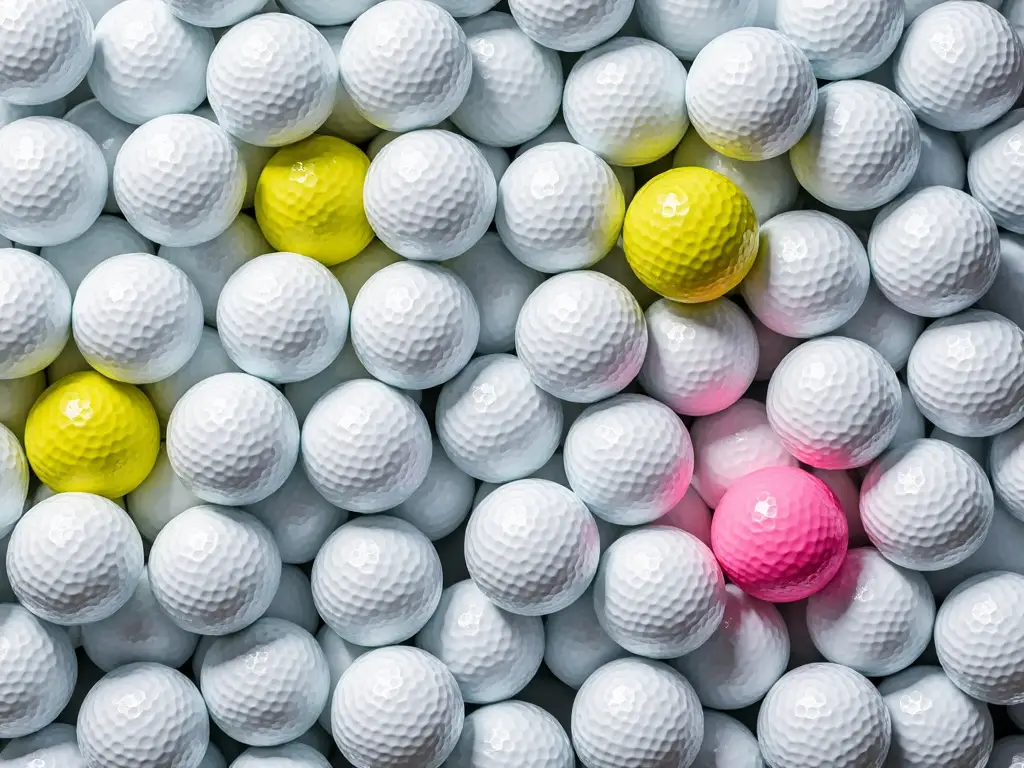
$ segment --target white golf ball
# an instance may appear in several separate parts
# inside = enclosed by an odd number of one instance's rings
[[[203,503],[201,499],[188,490],[174,472],[168,458],[165,444],[161,444],[157,459],[153,468],[145,479],[137,488],[126,495],[125,504],[130,510],[129,515],[145,541],[152,542],[163,527],[172,519],[186,510]]]
[[[833,216],[816,211],[793,211],[778,215],[761,225],[759,252],[752,268],[740,286],[743,297],[753,314],[769,328],[788,337],[809,338],[831,332],[853,318],[864,302],[870,283],[871,269],[864,246],[851,228]]]
[[[108,190],[104,208],[107,213],[120,213],[113,189],[113,169],[117,154],[123,144],[135,127],[113,115],[96,99],[89,99],[73,108],[64,115],[65,120],[85,130],[101,149],[108,171]]]
[[[715,413],[725,409],[740,398],[752,382],[758,365],[759,344],[752,324],[743,311],[725,297],[701,304],[685,304],[659,299],[648,308],[646,316],[649,339],[647,354],[639,374],[639,381],[645,391],[682,415],[697,416]]]
[[[903,32],[905,11],[904,0],[829,0],[823,3],[816,0],[776,0],[775,28],[802,49],[811,62],[816,76],[825,80],[842,80],[860,76],[876,68],[888,59],[895,49]]]
[[[954,0],[936,6],[922,13],[908,29],[894,58],[893,71],[897,91],[924,122],[944,130],[964,131],[988,125],[1011,108],[1024,87],[1024,47],[1006,18],[984,3]]]
[[[425,768],[439,768],[452,752],[461,734],[465,717],[463,700],[454,676],[441,661],[421,650],[402,646],[375,649],[357,658],[341,677],[335,690],[332,703],[332,733],[342,755],[356,765],[390,764],[397,765],[404,763]]]
[[[199,678],[201,690],[214,723],[229,736],[242,743],[254,746],[273,746],[283,744],[297,738],[314,725],[328,698],[329,669],[322,650],[312,635],[292,623],[277,618],[263,618],[237,633],[214,641],[204,658]]]
[[[513,17],[504,13],[490,12],[465,21],[462,25],[473,59],[471,83],[464,99],[451,116],[453,123],[469,138],[497,147],[515,146],[533,138],[550,125],[560,109],[564,81],[561,61],[556,52],[542,46],[530,38],[517,26]]]
[[[493,217],[496,203],[497,187],[494,175],[480,151],[469,140],[449,131],[423,130],[400,135],[375,156],[367,173],[363,193],[367,219],[379,239],[395,252],[410,259],[430,261],[443,261],[464,253],[484,235]],[[386,2],[406,2],[406,0],[386,0]]]
[[[137,663],[123,666],[105,675],[88,693],[82,703],[77,722],[78,743],[87,765],[101,765],[113,768],[155,768],[172,765],[182,768],[198,768],[207,750],[210,728],[206,704],[197,687],[177,670],[156,663]]]
[[[534,382],[541,388],[563,400],[584,403],[596,402],[623,390],[639,373],[648,349],[648,329],[644,314],[636,300],[622,284],[600,273],[588,270],[563,273],[547,280],[532,293],[521,310],[516,327],[516,350]]]
[[[299,427],[293,411],[284,396],[270,384],[244,373],[225,373],[212,376],[193,386],[178,402],[171,414],[167,428],[167,449],[172,467],[188,489],[210,503],[238,506],[257,502],[267,497],[283,485],[296,463],[299,446]]]
[[[673,665],[694,687],[703,706],[721,709],[738,709],[759,701],[785,671],[789,660],[790,642],[785,622],[775,606],[748,596],[733,584],[725,586],[725,612],[719,625],[707,641],[698,648],[674,660]]]
[[[211,31],[188,23],[174,14],[169,4],[160,0],[123,0],[106,13],[96,26],[96,51],[88,75],[88,84],[101,105],[113,116],[134,125],[140,125],[161,115],[191,112],[205,100],[207,66],[214,48],[214,37]]]
[[[735,719],[718,711],[704,709],[704,728],[702,746],[691,768],[764,768],[765,765],[758,746],[757,740],[747,727]]]
[[[589,407],[573,422],[565,442],[564,453],[565,470],[570,486],[595,515],[618,525],[636,525],[654,521],[673,509],[687,491],[693,473],[694,455],[689,434],[679,417],[666,405],[643,395],[625,394],[615,396]]]
[[[12,588],[20,603],[41,618],[57,624],[72,625],[97,621],[111,616],[130,599],[143,572],[143,541],[125,511],[109,499],[87,493],[61,493],[36,504],[21,517],[12,534],[7,553],[7,574]]]
[[[541,617],[512,614],[493,604],[471,580],[464,580],[444,589],[436,610],[416,637],[416,645],[444,662],[457,680],[464,700],[470,703],[490,703],[514,697],[536,674],[544,657],[545,631]]]
[[[992,522],[994,502],[992,489],[981,467],[961,449],[940,440],[922,439],[906,443],[888,452],[872,466],[862,484],[860,503],[861,520],[869,538],[884,556],[899,565],[921,571],[928,571],[946,568],[964,560],[980,547]]]
[[[871,282],[861,306],[855,314],[835,331],[836,335],[861,341],[874,349],[898,372],[906,366],[913,346],[924,329],[925,320],[902,309],[891,303],[877,287],[875,283]]]
[[[806,617],[808,630],[815,645],[828,660],[875,677],[893,674],[911,665],[921,654],[931,639],[935,613],[935,602],[928,584],[920,573],[902,568],[891,563],[871,547],[851,549],[836,576],[820,591],[808,599]]]
[[[251,515],[239,510],[211,505],[201,505],[182,512],[167,523],[157,536],[150,551],[148,564],[150,584],[157,602],[176,624],[187,631],[207,635],[226,635],[245,628],[261,617],[271,603],[279,584],[281,568],[280,556],[270,531]]]
[[[868,247],[871,271],[877,285],[889,300],[904,310],[923,317],[945,316],[966,309],[984,295],[996,280],[1000,257],[999,235],[996,222],[988,211],[970,195],[950,187],[936,186],[915,191],[880,213],[872,229]]]
[[[11,740],[0,752],[0,760],[15,768],[37,765],[42,766],[60,766],[64,768],[87,768],[87,764],[82,756],[78,746],[76,730],[73,726],[62,723],[53,723],[32,734]]]
[[[40,257],[22,249],[4,248],[0,250],[0,283],[5,287],[0,300],[0,327],[4,328],[3,337],[0,341],[0,380],[17,380],[42,371],[55,360],[69,339],[71,320],[71,294],[65,281],[56,268]],[[27,407],[18,422],[23,432]],[[12,406],[15,401],[13,397],[9,402]]]
[[[733,29],[753,26],[758,14],[760,0],[637,0],[636,14],[643,30],[648,36],[670,49],[680,59],[693,60],[703,47],[719,36]]]
[[[85,4],[79,0],[12,0],[4,10],[5,23],[0,34],[0,97],[15,104],[34,105],[44,104],[65,96],[72,92],[85,76],[93,59],[94,45],[93,24]]]
[[[825,337],[804,343],[786,356],[770,380],[766,403],[769,422],[789,452],[802,462],[824,469],[850,469],[868,464],[885,450],[896,434],[902,410],[902,399],[899,382],[893,369],[879,353],[861,342],[841,337]]]
[[[656,43],[636,37],[619,37],[590,50],[575,64],[567,79],[562,103],[566,125],[575,140],[610,163],[622,166],[635,166],[650,163],[671,152],[688,128],[687,103],[681,98],[691,87],[685,67],[668,49]]]
[[[594,584],[594,603],[598,621],[611,638],[628,651],[651,658],[669,659],[694,651],[709,639],[721,622],[726,606],[726,593],[722,572],[710,549],[690,534],[675,528],[655,526],[631,531],[618,539],[604,553]]]
[[[269,618],[280,619],[291,623],[311,634],[316,632],[321,623],[321,618],[317,612],[312,595],[310,579],[302,569],[294,565],[282,565],[280,581],[273,600],[261,618]]]
[[[515,768],[526,765],[543,765],[549,768],[573,768],[575,762],[572,747],[568,736],[555,717],[537,705],[519,701],[507,701],[480,708],[467,716],[461,736],[446,764],[450,768]]]
[[[66,243],[41,248],[39,255],[56,267],[64,278],[73,298],[87,274],[102,262],[114,256],[137,253],[155,253],[155,246],[136,231],[123,219],[104,213],[81,235]]]
[[[165,260],[150,254],[138,253],[113,256],[94,268],[83,280],[76,293],[72,311],[72,326],[76,345],[90,366],[109,378],[134,384],[157,382],[174,374],[187,364],[198,347],[203,329],[201,300],[195,287],[182,270]]]
[[[1015,110],[986,130],[985,136],[970,154],[967,171],[971,192],[975,199],[989,211],[999,225],[1013,232],[1024,233],[1024,199],[1019,190],[1020,179],[1024,176],[1024,163],[1019,149],[1021,137],[1024,132],[1024,110]]]
[[[314,603],[325,622],[346,641],[364,646],[392,645],[408,639],[418,632],[434,612],[441,597],[442,583],[441,563],[429,539],[407,522],[387,515],[355,519],[342,526],[327,539],[314,561],[311,579]]]
[[[246,187],[246,171],[236,147],[225,131],[212,122],[194,115],[173,114],[155,118],[136,130],[123,145],[115,163],[113,185],[117,201],[126,219],[140,234],[162,245],[179,247],[196,245],[214,239],[229,227],[240,211]]]
[[[590,675],[606,663],[628,655],[627,651],[610,638],[599,623],[594,606],[592,587],[570,606],[546,617],[544,625],[545,646],[544,663],[559,680],[574,689],[579,689]]]
[[[747,27],[726,32],[704,47],[693,62],[686,85],[686,105],[693,127],[710,147],[726,156],[745,161],[761,161],[782,155],[795,145],[811,124],[817,103],[818,89],[811,63],[795,42],[774,30]]]
[[[790,768],[810,768],[824,764],[878,768],[883,764],[891,743],[891,717],[879,693],[867,679],[852,669],[832,663],[812,663],[790,671],[775,684],[762,702],[757,721],[757,733],[761,752],[768,765]]]
[[[429,127],[451,116],[469,91],[473,67],[471,53],[464,31],[446,10],[426,0],[384,0],[361,14],[345,37],[339,56],[341,80],[359,111],[372,123],[386,130],[403,131]]]
[[[106,163],[99,147],[86,131],[69,122],[49,117],[27,117],[0,128],[0,234],[17,243],[28,246],[47,246],[65,243],[83,234],[97,220],[107,198],[108,187]]]
[[[814,118],[809,129],[789,152],[793,170],[802,187],[817,200],[840,210],[857,211],[871,209],[889,202],[908,186],[920,162],[921,146],[920,131],[914,114],[905,102],[890,90],[874,83],[858,80],[833,82],[820,89]]]
[[[20,518],[25,507],[29,482],[29,465],[24,451],[17,436],[7,427],[0,423],[0,537],[7,536]]]
[[[698,698],[691,685],[677,672],[665,664],[645,659],[628,658],[612,661],[597,670],[582,686],[572,707],[571,727],[573,744],[579,758],[587,768],[616,768],[625,764],[641,768],[655,768],[660,764],[691,766],[699,750],[703,734],[703,715]]]
[[[585,51],[610,38],[623,28],[633,9],[633,0],[589,0],[573,2],[569,0],[511,0],[509,8],[519,27],[530,37],[545,47],[559,51],[572,52]]]
[[[324,123],[333,109],[339,80],[337,61],[327,40],[307,21],[281,13],[267,13],[254,16],[234,26],[221,38],[213,52],[206,74],[206,85],[210,104],[222,128],[232,135],[250,144],[268,147],[284,146],[310,136]]]
[[[356,379],[339,385],[327,393],[316,403],[304,422],[302,432],[302,460],[311,484],[332,504],[355,512],[372,513],[392,508],[409,498],[427,475],[432,451],[429,426],[423,413],[409,397],[386,385],[370,379]]]
[[[943,669],[957,687],[973,697],[992,704],[1024,704],[1024,575],[1002,571],[992,571],[972,577],[961,583],[944,601],[937,616],[935,627],[935,648]]]
[[[456,466],[447,455],[439,442],[435,441],[432,446],[431,459],[426,477],[409,498],[390,510],[390,514],[412,524],[432,541],[446,537],[458,528],[466,518],[471,510],[475,489],[475,480]]]
[[[597,526],[585,504],[571,491],[551,481],[526,478],[500,486],[476,506],[471,514],[465,536],[465,561],[471,577],[483,593],[498,606],[510,612],[528,616],[549,614],[567,607],[584,593],[597,571],[600,544]]]
[[[1012,322],[993,312],[972,309],[934,322],[920,336],[912,349],[907,369],[907,382],[920,410],[933,424],[957,435],[972,437],[990,436],[1009,429],[1024,417],[1024,380],[1017,374],[1024,362],[1024,332]]]

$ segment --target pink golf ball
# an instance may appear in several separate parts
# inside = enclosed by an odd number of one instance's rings
[[[848,533],[845,515],[837,498],[825,483],[802,469],[791,467],[771,467],[748,474],[734,483],[721,499],[712,521],[712,548],[724,571],[737,586],[753,597],[772,602],[791,602],[803,599],[819,591],[831,580],[841,566],[847,551]]]

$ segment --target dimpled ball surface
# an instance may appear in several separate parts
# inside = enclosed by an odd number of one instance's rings
[[[231,764],[233,768],[330,768],[331,765],[322,753],[304,743],[296,741],[273,747],[251,747],[244,752]]]
[[[452,115],[452,122],[470,138],[498,147],[515,146],[533,138],[550,125],[558,112],[562,97],[563,67],[557,54],[532,40],[520,30],[511,16],[498,12],[490,12],[464,22],[463,27],[473,59],[473,75],[466,97]]]
[[[587,270],[562,274],[547,280],[532,293],[521,310],[516,327],[516,348],[518,356],[538,386],[563,400],[582,403],[596,402],[622,390],[635,378],[643,364],[648,345],[648,332],[644,314],[636,300],[622,284],[600,273]]]
[[[329,391],[316,403],[304,422],[302,437],[302,461],[311,483],[332,504],[352,511],[371,513],[389,509],[409,498],[426,476],[432,451],[429,426],[423,413],[409,397],[382,383],[366,378],[346,382]]]
[[[610,163],[622,166],[636,166],[652,162],[669,153],[679,142],[689,125],[686,103],[681,98],[689,87],[685,66],[667,49],[656,43],[634,37],[619,37],[587,52],[573,68],[566,82],[563,108],[566,124],[574,139]]]
[[[634,7],[633,0],[585,0],[581,3],[562,0],[543,2],[539,0],[513,0],[509,5],[512,14],[520,28],[530,37],[545,47],[567,52],[585,51],[610,38],[624,26]]]
[[[589,149],[561,140],[534,146],[516,157],[499,182],[495,222],[500,239],[514,256],[529,267],[545,273],[553,273],[586,268],[598,262],[610,251],[619,235],[626,209],[622,189],[611,167]]]
[[[285,743],[300,736],[313,725],[328,699],[329,670],[324,654],[312,635],[292,623],[277,618],[264,618],[230,637],[222,638],[213,643],[203,660],[200,676],[201,689],[214,723],[230,737],[253,746],[273,746]]]
[[[167,450],[172,467],[187,488],[201,498],[215,504],[242,505],[262,500],[282,486],[294,467],[299,451],[299,427],[293,410],[283,395],[268,383],[244,373],[222,373],[207,378],[192,387],[178,402],[171,414],[167,428]]]
[[[88,273],[103,261],[117,255],[132,253],[154,253],[156,249],[153,244],[139,234],[123,219],[105,213],[99,217],[87,231],[78,237],[61,245],[44,247],[39,253],[42,258],[49,262],[60,272],[73,296]],[[109,166],[112,174],[113,156]],[[112,199],[112,187],[108,199]]]
[[[877,350],[896,371],[902,370],[907,362],[914,344],[924,328],[925,320],[901,309],[890,302],[872,281],[860,308],[851,319],[836,329],[835,334],[858,340]]]
[[[704,722],[699,700],[691,685],[677,672],[665,664],[651,660],[631,658],[613,661],[598,669],[582,686],[573,705],[571,723],[572,739],[577,755],[587,768],[618,768],[624,765],[646,768],[668,765],[688,766],[692,764],[700,748]]]
[[[209,102],[221,126],[234,137],[258,146],[275,147],[293,143],[310,136],[323,124],[332,111],[339,82],[337,63],[328,41],[307,21],[280,13],[266,13],[254,16],[234,26],[223,36],[212,54],[206,76]]]
[[[880,214],[871,231],[868,253],[875,282],[888,299],[904,310],[923,317],[943,316],[966,309],[984,295],[996,280],[1000,261],[999,233],[994,218],[983,206],[968,194],[944,185],[920,189]]]
[[[77,726],[79,748],[88,765],[108,768],[198,768],[208,747],[210,728],[206,705],[197,687],[181,673],[163,665],[151,663],[137,663],[124,666],[106,675],[90,690],[81,706]]]
[[[980,547],[993,519],[994,501],[992,489],[980,465],[961,449],[943,441],[932,439],[920,439],[895,447],[879,459],[868,472],[862,484],[860,502],[861,519],[868,536],[883,555],[899,565],[921,571],[931,571],[946,568],[964,560]]]
[[[684,0],[680,2],[670,2],[666,0],[639,0],[636,4],[636,15],[645,34],[670,49],[680,59],[693,60],[703,48],[714,39],[732,29],[754,26],[759,12],[759,0]]]
[[[0,281],[5,287],[4,295],[0,302],[0,324],[6,330],[0,346],[0,377],[6,380],[22,378],[42,370],[56,359],[68,340],[71,316],[71,296],[65,280],[51,263],[27,251],[14,248],[2,248],[0,252]]]
[[[82,629],[82,646],[89,659],[106,673],[129,663],[151,661],[177,669],[188,662],[195,650],[199,637],[178,627],[162,609],[154,596],[147,571],[143,570],[142,575],[128,601],[115,613],[105,619],[87,624]]]
[[[214,47],[214,37],[210,30],[191,25],[175,15],[169,4],[158,0],[125,0],[114,5],[96,25],[96,52],[88,73],[88,85],[102,106],[112,115],[133,125],[139,125],[164,114],[191,112],[206,99],[206,69]]]
[[[118,498],[135,489],[148,476],[156,461],[160,445],[160,431],[156,413],[146,396],[136,387],[107,379],[92,370],[69,375],[57,381],[41,394],[29,413],[25,439],[26,454],[33,470],[43,483],[59,492],[76,491],[95,493],[112,498]]]
[[[1012,106],[1024,87],[1024,47],[1006,18],[983,3],[955,0],[926,10],[909,28],[894,58],[893,73],[897,92],[907,101],[921,120],[943,130],[962,131],[983,127],[1000,116]]]
[[[500,483],[525,477],[540,469],[553,455],[562,437],[563,421],[562,405],[557,398],[540,388],[532,381],[525,365],[513,354],[498,354],[479,357],[472,361],[452,380],[443,387],[438,397],[435,424],[441,445],[453,462],[469,475],[487,482]]]
[[[891,718],[879,693],[867,679],[849,668],[829,663],[812,663],[793,670],[782,677],[769,692],[761,706],[758,718],[758,739],[762,754],[769,765],[790,768],[811,768],[825,764],[845,768],[881,768],[891,743]]]
[[[198,347],[203,327],[202,304],[198,291],[184,271],[163,259],[147,253],[113,255],[94,268],[83,280],[76,293],[72,311],[72,325],[75,343],[85,359],[95,370],[112,379],[132,384],[148,384],[168,378],[187,364]]]
[[[92,22],[86,5],[78,0],[12,0],[5,9],[6,23],[0,33],[0,49],[5,53],[0,58],[0,97],[15,104],[38,105],[53,101],[69,94],[83,79],[93,58],[94,39]]]
[[[332,730],[334,738],[343,756],[358,766],[388,765],[438,768],[452,752],[462,732],[464,720],[463,700],[456,680],[442,662],[422,650],[400,646],[372,650],[356,659],[342,676],[335,690],[332,703]]]
[[[206,635],[224,635],[243,629],[261,616],[271,604],[280,581],[281,563],[277,548],[270,531],[251,515],[231,508],[201,505],[189,509],[174,517],[159,533],[150,552],[148,565],[151,588],[162,609],[184,630]]]
[[[824,3],[813,0],[778,0],[776,6],[775,27],[804,51],[812,64],[815,76],[827,80],[841,80],[860,76],[883,64],[897,47],[904,25],[905,8],[903,0],[830,0]]]
[[[748,306],[759,320],[774,331],[795,338],[809,338],[831,332],[852,318],[864,302],[870,282],[871,272],[866,251],[853,229],[831,215],[816,211],[792,211],[779,214],[761,225],[758,257],[740,289]]]
[[[600,557],[600,543],[596,521],[582,501],[568,489],[548,480],[524,479],[499,486],[472,511],[465,536],[465,560],[470,575],[483,593],[501,608],[517,614],[532,616],[552,613],[566,607],[581,596],[594,578]]]
[[[545,631],[541,617],[512,614],[493,604],[471,580],[463,580],[445,589],[436,610],[416,637],[416,645],[444,662],[458,682],[464,700],[470,703],[485,704],[510,698],[518,694],[537,673],[544,655]]]
[[[0,234],[18,243],[33,246],[58,245],[80,236],[96,221],[106,200],[108,187],[106,164],[99,146],[86,132],[74,124],[51,117],[27,117],[0,128]]]
[[[986,139],[971,152],[967,170],[971,193],[992,215],[999,225],[1015,233],[1024,233],[1024,203],[1020,191],[1020,180],[1024,174],[1024,154],[1020,150],[1021,135],[1024,131],[1024,110],[1017,109],[1009,113],[986,130]],[[989,131],[995,134],[989,136]]]
[[[436,609],[442,593],[441,563],[429,539],[407,522],[391,516],[358,518],[343,525],[328,538],[314,561],[311,579],[314,603],[326,623],[346,641],[365,646],[389,645],[407,640],[420,630]]]
[[[709,506],[715,507],[732,484],[750,472],[772,466],[797,466],[798,462],[785,448],[770,426],[764,405],[758,401],[744,398],[722,411],[696,420],[690,427],[694,454],[694,469],[692,487]]]
[[[913,112],[902,99],[881,85],[865,81],[835,81],[820,89],[814,118],[809,129],[790,151],[792,168],[802,187],[817,200],[840,210],[858,211],[870,209],[889,202],[908,186],[920,162],[921,146],[920,130]],[[878,125],[886,125],[888,130],[878,131]]]
[[[1024,759],[1024,736],[1015,735],[1003,737],[995,742],[987,767],[988,768],[1013,768]]]
[[[348,334],[349,308],[344,289],[326,267],[314,260],[294,253],[277,253],[259,256],[238,269],[226,283],[217,306],[218,332],[228,354],[236,364],[249,373],[275,383],[285,383],[309,378],[323,370],[340,353]]]
[[[71,493],[55,495],[31,508],[19,521],[11,538],[7,553],[7,572],[12,588],[21,603],[43,619],[62,625],[84,624],[110,617],[129,600],[143,572],[143,541],[125,511],[112,501],[92,494]]]
[[[993,488],[999,499],[1009,512],[1019,519],[1024,520],[1024,425],[1019,424],[995,437],[991,442],[987,458],[987,463]]]
[[[469,140],[449,131],[424,130],[398,136],[375,156],[366,177],[363,200],[370,225],[383,243],[406,258],[430,261],[442,261],[462,254],[478,241],[487,230],[493,217],[497,198],[497,187],[494,175],[480,150]],[[386,0],[390,2],[403,2],[407,0]]]
[[[757,254],[758,224],[753,208],[741,189],[723,175],[703,168],[675,168],[655,177],[637,192],[627,211],[622,233],[625,253],[630,265],[642,282],[657,293],[669,299],[686,303],[706,302],[723,295],[738,285],[750,269]]]
[[[75,728],[70,725],[62,723],[53,723],[30,735],[12,740],[0,752],[0,764],[7,768],[89,768],[79,750]]]
[[[892,725],[892,742],[886,764],[895,768],[927,768],[938,765],[954,765],[975,766],[985,765],[993,746],[993,722],[988,707],[982,702],[968,696],[956,687],[939,667],[922,665],[904,671],[881,682],[878,688],[890,713]]]
[[[935,614],[935,602],[928,584],[920,573],[902,568],[889,562],[872,547],[851,549],[838,573],[823,589],[808,599],[806,617],[808,630],[815,645],[827,659],[875,677],[892,674],[906,668],[918,658],[930,641]]]
[[[564,456],[565,468],[570,485],[594,514],[619,525],[635,525],[653,521],[670,511],[682,498],[689,486],[693,471],[693,452],[689,434],[682,422],[668,406],[643,395],[624,394],[615,396],[588,408],[574,421],[565,442]]]
[[[297,252],[331,266],[352,259],[369,244],[373,236],[364,208],[363,192],[369,161],[363,152],[353,145],[336,137],[318,135],[278,150],[259,174],[254,200],[256,217],[264,236],[279,250]]]
[[[761,161],[782,155],[796,143],[810,125],[817,103],[818,91],[811,63],[797,45],[784,35],[769,29],[746,27],[724,33],[702,49],[692,65],[686,85],[686,104],[690,119],[698,133],[711,148],[728,156],[742,161]]]
[[[66,632],[61,628],[39,619],[23,607],[13,603],[2,603],[0,607],[0,641],[5,649],[0,665],[0,734],[5,738],[15,738],[30,735],[52,722],[68,703],[76,684],[78,668],[74,650]]]
[[[991,704],[1024,704],[1024,575],[1004,571],[990,571],[965,580],[948,596],[940,609],[935,626],[935,648],[942,667],[953,682],[968,695]]]
[[[29,465],[24,451],[17,436],[7,427],[0,424],[0,536],[6,536],[13,528],[21,516],[24,509],[29,486]]]
[[[658,526],[631,531],[617,540],[604,552],[594,584],[594,604],[598,621],[611,638],[628,651],[645,657],[667,659],[693,651],[710,638],[723,618],[727,599],[722,572],[711,551],[694,536],[675,528]]]
[[[790,643],[785,621],[773,605],[747,596],[735,584],[727,584],[725,610],[721,623],[709,639],[697,649],[675,660],[673,664],[693,685],[703,705],[720,709],[738,709],[757,702],[784,673],[789,659]]]
[[[639,374],[639,381],[646,392],[682,415],[701,416],[722,411],[739,399],[753,381],[758,365],[759,347],[754,327],[743,311],[729,299],[721,298],[707,303],[688,305],[664,299],[654,302],[646,312],[649,341],[647,354]]]
[[[799,460],[821,469],[850,469],[867,464],[883,452],[896,433],[902,411],[902,399],[899,382],[893,369],[879,353],[861,342],[841,337],[826,337],[805,343],[786,356],[770,379],[766,403],[769,421],[789,451]]]
[[[461,103],[470,87],[474,61],[464,31],[446,10],[426,0],[384,0],[360,15],[343,41],[339,57],[341,80],[360,112],[372,123],[383,129],[400,132],[432,126],[449,117]]]
[[[822,589],[840,569],[847,550],[848,529],[845,516],[835,496],[825,483],[803,470],[793,467],[773,467],[756,471],[735,482],[720,501],[712,521],[712,547],[723,569],[740,588],[754,597],[775,602],[790,602],[802,599]]]
[[[747,727],[734,718],[717,711],[704,709],[704,730],[701,748],[691,768],[764,768],[765,764],[760,752],[757,740]]]
[[[937,426],[954,434],[967,437],[983,437],[997,434],[1013,426],[1024,417],[1024,380],[1018,375],[1024,360],[1024,332],[1005,317],[986,310],[971,309],[959,314],[938,320],[926,329],[912,349],[907,368],[907,382],[917,405],[926,418]]]
[[[612,660],[626,656],[628,652],[608,636],[599,623],[595,610],[592,587],[583,596],[569,606],[546,617],[544,624],[545,645],[544,664],[560,680],[571,688],[579,689],[590,675],[600,667]]]
[[[197,116],[175,114],[155,118],[136,130],[123,145],[114,166],[113,185],[116,199],[126,219],[140,234],[162,245],[177,247],[194,245],[213,239],[228,228],[240,211],[246,188],[246,170],[238,151],[228,134],[213,122]]]
[[[543,765],[549,768],[572,768],[575,764],[571,743],[563,728],[551,714],[535,704],[517,701],[506,701],[478,709],[466,717],[461,736],[446,764],[452,768],[518,768],[524,765]]]

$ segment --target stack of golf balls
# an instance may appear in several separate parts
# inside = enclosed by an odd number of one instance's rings
[[[1024,752],[1024,0],[0,0],[0,768],[1023,768]]]

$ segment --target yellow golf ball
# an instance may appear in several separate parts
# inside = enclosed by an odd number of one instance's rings
[[[626,258],[637,277],[652,290],[669,299],[686,303],[706,302],[722,296],[741,282],[751,267],[758,250],[758,222],[751,204],[743,192],[725,176],[698,166],[673,169],[654,177],[636,193],[626,213],[623,231],[623,244]]]
[[[362,151],[346,141],[331,136],[314,136],[277,151],[261,173],[255,190],[255,215],[266,239],[276,250],[300,253],[330,266],[349,260],[363,250],[374,236],[363,207],[363,187],[370,160]]]
[[[151,403],[138,387],[108,379],[95,371],[70,374],[51,385],[39,396],[28,415],[25,437],[25,448],[30,465],[41,481],[57,492],[88,492],[114,499],[133,491],[148,475],[154,466],[160,446],[160,432],[156,413]]]

